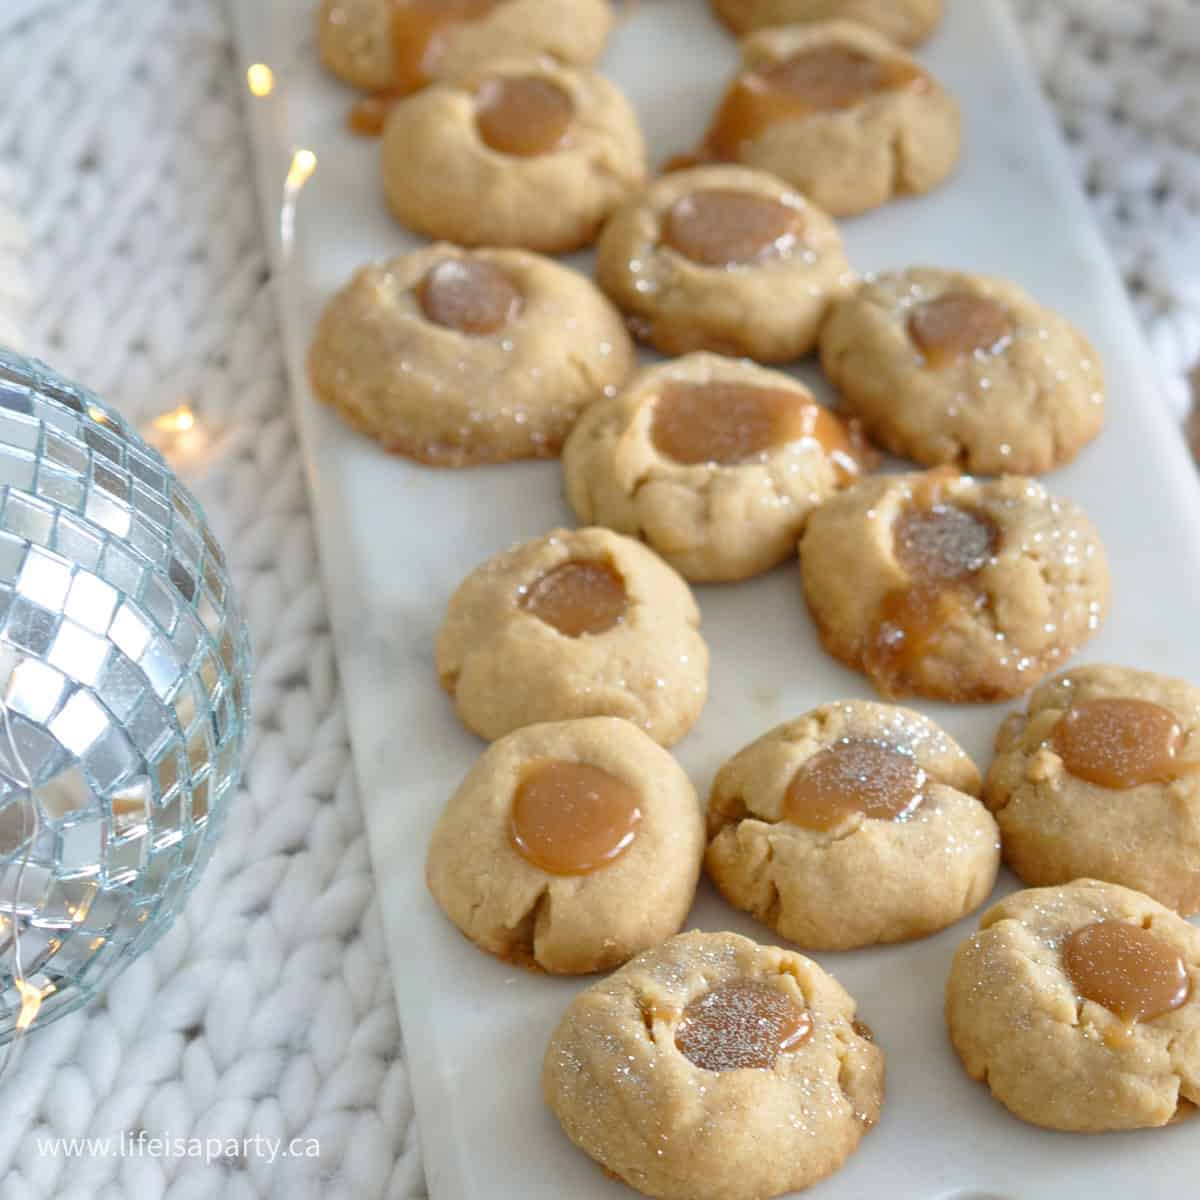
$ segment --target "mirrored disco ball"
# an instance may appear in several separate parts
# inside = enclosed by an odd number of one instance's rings
[[[36,1028],[77,1008],[168,928],[210,855],[236,786],[248,713],[249,648],[221,552],[196,501],[121,416],[43,366],[0,350],[0,856],[0,1045],[29,1023]]]

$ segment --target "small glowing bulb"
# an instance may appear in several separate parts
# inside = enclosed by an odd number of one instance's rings
[[[14,985],[20,996],[21,1002],[15,1025],[16,1032],[23,1032],[31,1025],[38,1015],[44,999],[56,990],[54,984],[48,982],[42,990],[34,986],[23,978],[19,977],[14,980]]]
[[[274,74],[270,67],[263,63],[253,63],[247,70],[246,78],[249,90],[255,97],[260,98],[268,96],[274,88]]]
[[[173,433],[180,433],[190,431],[196,425],[196,418],[194,413],[187,404],[181,404],[176,408],[156,418],[153,423],[155,428],[164,432]]]
[[[108,417],[104,409],[94,404],[89,404],[87,407],[88,416],[94,421],[101,424],[108,424]]]
[[[317,164],[317,158],[314,152],[305,148],[301,148],[294,153],[288,172],[286,180],[286,185],[289,190],[296,191],[300,189],[312,174]]]

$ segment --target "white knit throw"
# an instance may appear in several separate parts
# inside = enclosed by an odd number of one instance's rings
[[[0,341],[21,344],[99,391],[139,422],[186,401],[199,413],[203,440],[179,464],[202,498],[231,557],[256,647],[255,716],[244,792],[233,806],[222,846],[177,926],[90,1008],[36,1035],[0,1086],[0,1167],[4,1197],[71,1197],[407,1197],[424,1195],[412,1110],[336,672],[255,200],[228,25],[214,0],[2,0],[0,27]],[[1016,0],[1031,46],[1073,144],[1093,205],[1138,305],[1177,415],[1186,407],[1185,371],[1200,355],[1200,3],[1196,0]],[[270,1161],[263,1141],[210,1161],[177,1153],[152,1155],[139,1130],[180,1139],[300,1138],[296,1156]],[[110,1152],[69,1157],[44,1138],[109,1136]]]

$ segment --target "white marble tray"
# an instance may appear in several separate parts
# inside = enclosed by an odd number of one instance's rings
[[[570,1146],[539,1102],[538,1071],[546,1036],[579,984],[534,977],[482,956],[443,920],[422,885],[423,854],[436,813],[482,747],[460,728],[436,681],[431,645],[447,597],[464,573],[500,548],[569,520],[555,462],[440,474],[388,457],[313,403],[302,367],[308,336],[321,304],[360,262],[413,244],[386,215],[376,179],[376,147],[342,132],[349,95],[319,73],[310,47],[311,0],[234,0],[243,65],[270,64],[276,87],[251,105],[264,213],[279,269],[279,293],[361,783],[405,1034],[431,1193],[439,1200],[617,1200],[626,1193]],[[1088,507],[1116,565],[1113,615],[1086,655],[1200,678],[1194,607],[1200,592],[1200,494],[1180,441],[1155,393],[1154,372],[1117,276],[1092,225],[1060,138],[1025,63],[1017,32],[1001,0],[949,0],[950,18],[921,58],[961,97],[966,117],[966,157],[955,180],[935,193],[844,224],[852,260],[861,270],[929,263],[1007,274],[1079,322],[1100,348],[1110,380],[1111,420],[1103,438],[1050,484]],[[1093,1197],[1188,1195],[1200,1176],[1200,1141],[1190,1123],[1164,1131],[1086,1139],[1038,1131],[1018,1123],[960,1070],[944,1035],[940,996],[953,948],[973,925],[970,921],[917,945],[819,957],[854,993],[888,1055],[889,1095],[882,1121],[847,1167],[811,1195],[900,1200],[1052,1200],[1069,1186]],[[725,756],[765,729],[822,701],[871,694],[862,681],[821,654],[802,602],[794,565],[748,584],[699,590],[705,631],[714,652],[711,701],[678,755],[702,790]],[[700,0],[644,0],[614,40],[604,66],[637,104],[656,158],[695,143],[735,55]],[[985,765],[1003,707],[926,707]],[[280,255],[280,193],[290,160],[299,146],[316,152],[318,167],[300,197],[292,252]],[[721,903],[704,885],[692,923],[765,936]]]

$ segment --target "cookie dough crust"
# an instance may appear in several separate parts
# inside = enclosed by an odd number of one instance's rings
[[[463,24],[446,39],[445,49],[433,65],[433,74],[438,78],[455,76],[475,69],[492,59],[515,56],[536,57],[544,54],[565,64],[588,65],[600,58],[615,19],[608,0],[507,0],[485,16]],[[316,44],[321,61],[331,73],[355,88],[383,92],[393,85],[395,70],[392,46],[391,16],[395,0],[321,0],[316,19]]]
[[[550,61],[503,60],[434,85],[397,104],[385,124],[381,149],[382,186],[390,209],[399,222],[416,232],[468,246],[518,246],[546,253],[565,253],[591,243],[610,214],[645,181],[646,149],[634,110],[616,86],[592,69],[563,67]],[[502,153],[485,144],[476,126],[476,90],[484,80],[529,77],[546,80],[569,95],[576,111],[562,147],[530,158]]]
[[[884,90],[847,109],[813,113],[799,119],[781,120],[741,146],[740,162],[775,174],[834,216],[853,215],[879,206],[898,196],[928,192],[949,177],[959,156],[961,137],[959,107],[951,95],[929,76],[923,89]],[[752,35],[742,45],[741,73],[769,68],[801,52],[828,47],[843,47],[882,60],[917,66],[898,46],[872,30],[849,21],[830,22],[766,30]]]
[[[1200,932],[1159,904],[1135,891],[1086,878],[1061,887],[1024,890],[1008,897],[984,914],[979,930],[958,947],[946,990],[946,1016],[952,1043],[970,1077],[987,1083],[995,1097],[1021,1119],[1043,1127],[1067,1131],[1092,1132],[1161,1126],[1186,1113],[1200,1100]],[[1160,1017],[1128,1027],[1106,1007],[1080,997],[1063,968],[1058,947],[1077,929],[1107,918],[1143,925],[1176,949],[1185,961],[1193,990],[1183,1006]]]
[[[728,164],[675,171],[655,181],[645,192],[626,201],[608,223],[597,245],[596,274],[600,286],[626,314],[636,334],[667,356],[705,350],[767,362],[789,361],[808,353],[816,343],[818,329],[833,300],[849,292],[855,281],[834,222],[794,188],[766,173]],[[804,222],[798,244],[790,253],[760,264],[718,268],[695,262],[662,243],[664,220],[676,202],[689,194],[708,190],[733,190],[774,198],[797,210]]]
[[[456,246],[437,244],[361,270],[329,301],[315,332],[307,361],[314,394],[339,411],[352,426],[378,440],[385,449],[438,467],[555,456],[580,411],[605,391],[620,386],[634,366],[634,349],[618,314],[587,278],[538,256],[514,250],[479,250],[470,255]],[[520,315],[495,334],[473,337],[431,322],[424,314],[414,291],[431,268],[444,260],[474,257],[505,272],[524,294]]]
[[[1066,464],[1101,431],[1104,419],[1104,379],[1099,357],[1084,335],[1066,319],[1039,304],[1020,287],[1000,279],[927,267],[874,277],[834,306],[819,338],[822,368],[841,394],[843,407],[861,419],[869,435],[893,452],[929,466],[948,464],[983,474],[1041,474]],[[948,294],[976,296],[999,305],[1010,317],[1013,333],[995,352],[981,351],[944,366],[929,365],[909,333],[909,319],[919,305]]]
[[[666,1200],[748,1200],[784,1194],[811,1185],[839,1168],[878,1118],[884,1094],[884,1054],[855,1019],[855,1002],[834,979],[808,958],[728,933],[687,933],[644,954],[576,997],[553,1034],[545,1056],[542,1075],[543,1097],[573,1143],[639,1192]],[[779,1058],[774,1069],[701,1070],[676,1048],[675,1035],[685,1006],[713,988],[736,979],[779,980],[784,988],[808,1007],[814,1021],[812,1038]]]
[[[638,542],[604,529],[557,530],[497,555],[470,574],[452,596],[437,642],[437,671],[465,726],[490,741],[525,725],[590,716],[616,716],[630,720],[662,745],[672,745],[694,725],[706,701],[709,653],[699,631],[700,613],[688,586],[667,564]],[[569,638],[518,605],[522,593],[550,570],[570,560],[605,561],[623,578],[629,604],[623,620],[606,633]]]
[[[426,863],[426,883],[448,918],[481,949],[515,963],[559,974],[580,974],[610,969],[676,933],[690,911],[704,847],[702,810],[688,777],[670,755],[630,723],[611,717],[524,727],[496,742],[485,752],[444,809],[431,840]],[[585,763],[612,774],[639,793],[642,817],[631,845],[615,861],[588,874],[568,876],[550,874],[529,862],[514,848],[511,831],[513,797],[529,764],[540,759]]]
[[[736,907],[751,913],[783,937],[808,950],[839,950],[922,937],[948,926],[978,907],[992,891],[999,863],[999,835],[994,821],[978,799],[979,773],[961,748],[931,721],[911,710],[870,702],[848,701],[827,705],[767,733],[729,760],[715,776],[709,808],[706,869],[721,893]],[[841,826],[823,833],[786,821],[783,808],[789,783],[806,761],[844,738],[876,741],[910,754],[928,776],[922,803],[906,821],[873,820],[856,813]]]
[[[897,558],[892,531],[897,517],[935,480],[943,501],[989,518],[999,532],[996,551],[975,577],[972,588],[982,602],[957,605],[898,676],[886,681],[893,696],[912,695],[955,701],[992,701],[1021,694],[1088,640],[1107,614],[1110,591],[1108,562],[1095,527],[1076,504],[1050,495],[1039,482],[1015,475],[988,481],[943,472],[871,477],[827,501],[811,516],[800,542],[800,563],[806,599],[825,651],[854,669],[864,670],[886,595],[915,583]]]
[[[641,370],[620,394],[591,406],[574,428],[562,453],[567,496],[581,522],[603,525],[646,541],[690,581],[736,581],[762,572],[789,558],[809,513],[844,484],[836,463],[814,439],[776,445],[753,459],[732,464],[703,463],[687,465],[676,462],[658,450],[653,439],[654,403],[666,383],[735,383],[794,391],[803,402],[816,403],[810,391],[791,377],[744,362],[700,353]]]
[[[1030,697],[1027,713],[1010,715],[998,732],[995,758],[988,773],[984,797],[1002,829],[1006,861],[1026,883],[1038,886],[1065,883],[1084,875],[1137,889],[1187,917],[1200,910],[1200,770],[1182,774],[1171,782],[1151,783],[1120,790],[1106,788],[1071,775],[1049,741],[1057,721],[1074,705],[1101,698],[1139,699],[1163,706],[1174,714],[1183,733],[1176,756],[1183,763],[1200,761],[1200,690],[1186,682],[1146,671],[1110,665],[1084,665],[1047,680]]]
[[[761,29],[835,19],[845,19],[867,26],[902,46],[913,47],[926,40],[936,28],[942,17],[942,0],[712,0],[713,12],[739,37]]]

